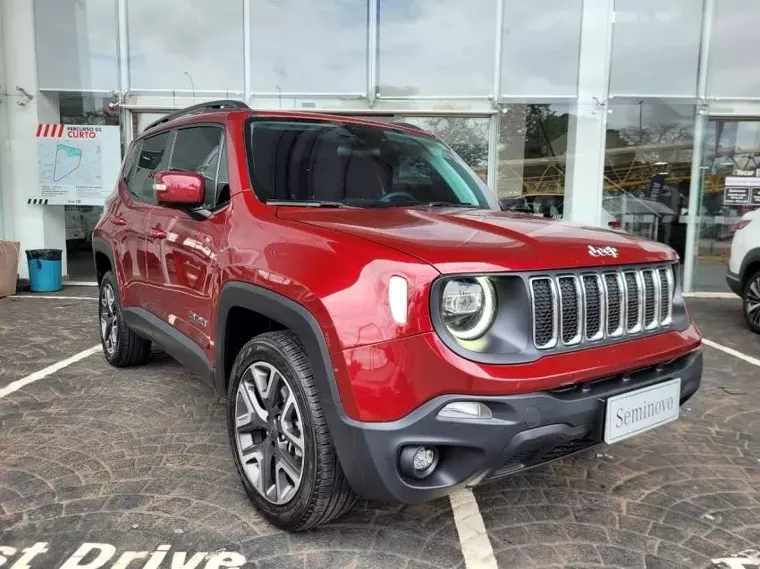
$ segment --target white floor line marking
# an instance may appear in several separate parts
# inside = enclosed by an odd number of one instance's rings
[[[97,287],[98,283],[95,281],[74,281],[64,280],[63,283],[64,286],[86,286]]]
[[[687,298],[715,299],[735,299],[739,300],[741,298],[733,292],[692,292],[690,293],[683,293],[683,296]]]
[[[475,496],[471,489],[462,489],[449,496],[452,509],[466,568],[471,569],[498,569],[497,564]]]
[[[7,298],[16,299],[53,299],[57,300],[59,299],[82,300],[98,300],[98,297],[68,296],[57,296],[45,295],[25,294],[23,295],[16,295]]]
[[[745,361],[756,366],[760,366],[760,359],[755,358],[732,348],[725,346],[708,339],[703,338],[703,344],[719,350]]]
[[[29,375],[23,378],[10,383],[10,384],[0,390],[0,399],[20,389],[25,386],[44,378],[68,366],[81,360],[102,350],[101,344],[99,344],[88,349],[78,353],[66,359],[62,360]]]

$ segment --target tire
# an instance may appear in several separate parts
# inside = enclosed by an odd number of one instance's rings
[[[743,305],[743,312],[747,325],[752,332],[760,335],[760,271],[755,271],[745,282],[742,295]]]
[[[328,522],[347,512],[357,499],[344,476],[331,440],[314,383],[311,366],[297,337],[288,330],[261,334],[243,346],[231,370],[227,407],[229,437],[237,470],[249,499],[268,522],[289,531],[303,531]],[[295,474],[301,474],[297,482]]]
[[[112,272],[108,270],[102,278],[99,289],[99,318],[100,338],[106,360],[114,367],[124,367],[143,364],[148,360],[150,354],[151,342],[139,336],[126,325],[121,309],[116,280]]]

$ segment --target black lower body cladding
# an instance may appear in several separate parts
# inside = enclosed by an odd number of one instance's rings
[[[332,433],[346,476],[356,492],[369,499],[415,503],[427,501],[450,493],[458,487],[475,485],[498,479],[576,452],[602,442],[607,398],[622,394],[677,378],[681,379],[680,405],[689,399],[699,388],[702,374],[702,353],[694,352],[676,360],[628,375],[617,376],[563,390],[502,397],[479,397],[464,395],[446,395],[430,401],[402,419],[389,423],[362,423],[344,419],[341,427]],[[401,449],[410,445],[436,446],[439,450],[439,464],[430,476],[420,480],[404,476],[398,466]],[[493,418],[462,421],[438,418],[439,410],[452,401],[480,401],[492,410]]]

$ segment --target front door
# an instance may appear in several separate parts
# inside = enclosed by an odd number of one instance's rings
[[[211,336],[213,313],[212,291],[218,279],[217,256],[220,241],[225,226],[221,219],[227,214],[224,206],[229,199],[223,127],[206,125],[178,129],[168,170],[200,173],[206,180],[206,195],[203,215],[189,210],[157,204],[150,214],[147,225],[147,272],[151,302],[150,311],[181,334],[189,338],[204,350],[211,362],[213,349]]]

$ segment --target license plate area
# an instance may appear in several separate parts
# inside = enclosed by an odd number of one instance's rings
[[[679,415],[679,408],[681,388],[681,379],[677,378],[655,385],[646,387],[607,399],[604,439],[607,444],[618,442],[676,420]]]

